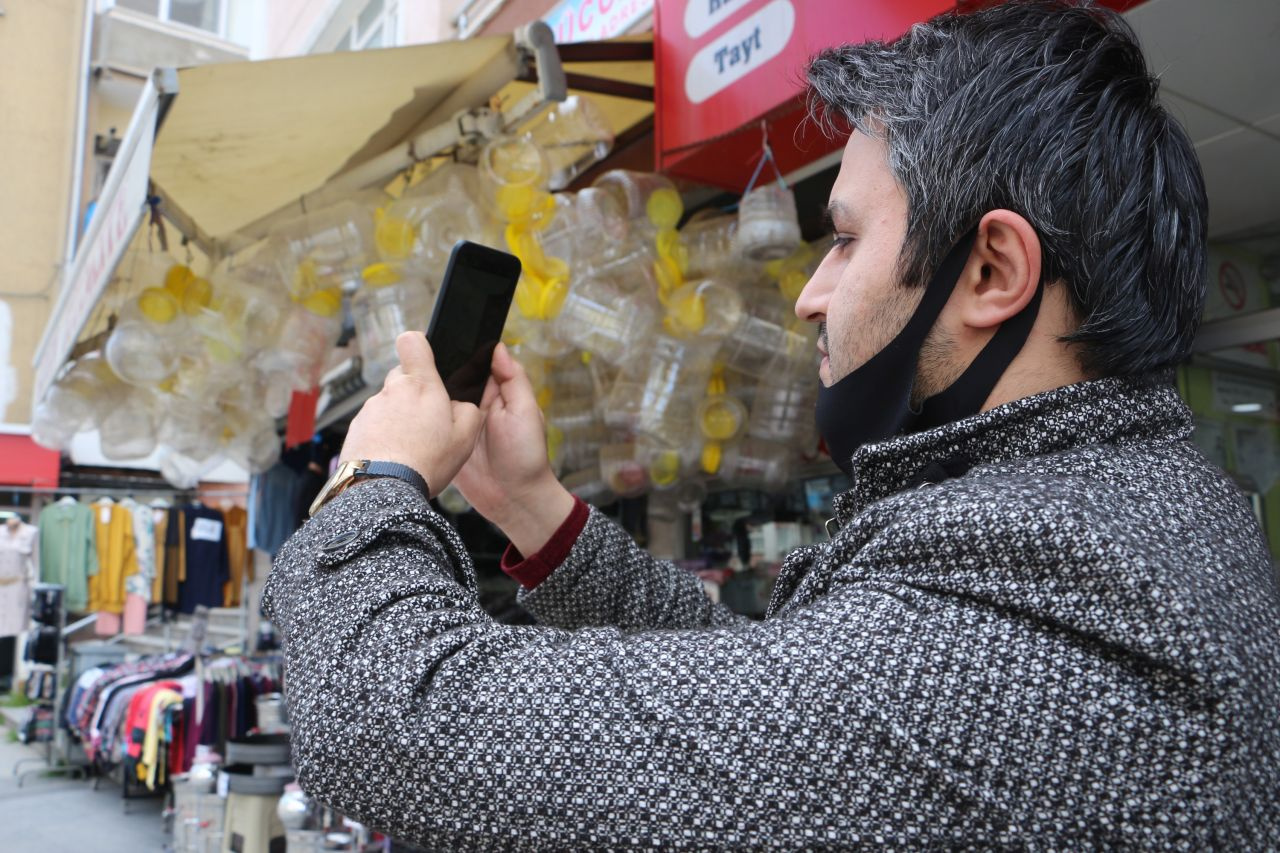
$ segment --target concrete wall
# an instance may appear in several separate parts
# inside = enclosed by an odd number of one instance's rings
[[[69,210],[76,104],[85,10],[84,0],[5,0],[0,25],[0,102],[3,106],[4,127],[0,137],[0,286],[0,301],[6,305],[11,322],[0,325],[0,362],[7,361],[11,371],[0,363],[0,422],[21,424],[30,423],[32,356],[46,324],[63,255]],[[15,387],[3,388],[10,376]]]

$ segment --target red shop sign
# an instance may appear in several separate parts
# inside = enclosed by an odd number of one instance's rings
[[[828,47],[877,39],[894,39],[916,24],[952,8],[973,9],[995,0],[708,0],[659,0],[655,12],[655,113],[656,161],[661,172],[741,192],[760,154],[761,140],[757,127],[762,119],[768,119],[771,146],[783,172],[788,173],[840,147],[803,123],[803,70],[812,55]],[[1101,0],[1100,4],[1122,12],[1141,4],[1142,0]]]
[[[741,191],[760,148],[760,133],[737,133],[731,141],[722,137],[753,126],[768,115],[771,141],[783,171],[790,171],[838,147],[815,132],[795,134],[801,118],[798,101],[803,91],[803,70],[810,56],[826,47],[876,38],[894,38],[916,23],[955,6],[952,0],[660,0],[657,11],[655,31],[657,162],[663,171]]]

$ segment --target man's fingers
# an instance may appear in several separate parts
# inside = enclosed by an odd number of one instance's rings
[[[485,412],[489,411],[495,401],[500,400],[500,388],[498,383],[494,376],[490,375],[485,387],[479,408]]]
[[[473,404],[454,401],[452,405],[452,411],[455,433],[470,439],[473,447],[485,420],[485,412]]]
[[[430,346],[424,334],[416,331],[405,331],[396,338],[396,351],[404,374],[415,379],[431,384],[444,385],[438,373]]]
[[[518,413],[527,413],[537,410],[537,402],[530,382],[524,369],[511,355],[504,344],[499,344],[495,349],[491,375],[497,380],[503,400],[507,408],[513,409]]]

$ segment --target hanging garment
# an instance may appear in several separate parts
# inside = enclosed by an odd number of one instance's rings
[[[249,581],[253,580],[252,560],[247,545],[247,510],[234,506],[224,512],[224,520],[227,543],[229,566],[229,579],[224,587],[224,607],[240,607],[242,588],[246,577]]]
[[[185,508],[185,539],[186,543],[185,578],[180,585],[177,610],[181,613],[193,613],[198,606],[223,607],[223,588],[229,577],[229,562],[225,520],[221,512],[199,504],[193,504]]]
[[[283,463],[278,463],[267,471],[254,477],[250,499],[254,510],[254,522],[253,535],[254,547],[274,556],[286,539],[296,530],[295,507],[298,502],[302,486],[301,474]]]
[[[126,578],[137,573],[138,567],[134,543],[134,532],[132,515],[127,508],[105,499],[91,505],[95,530],[98,560],[98,571],[89,581],[89,609],[118,615],[123,612]]]
[[[173,741],[165,738],[166,722],[165,711],[171,707],[181,708],[182,702],[182,694],[171,689],[166,689],[155,694],[152,699],[141,758],[139,765],[140,777],[150,790],[155,790],[157,782],[163,783],[165,779],[165,770],[159,759],[159,745],[162,739]]]
[[[155,569],[149,598],[150,602],[158,603],[164,601],[164,577],[166,569],[167,549],[166,545],[170,508],[154,500],[151,505],[151,512],[153,519],[154,551],[155,555]]]
[[[165,549],[165,567],[162,599],[167,609],[176,609],[179,604],[179,591],[182,583],[185,579],[186,561],[186,516],[184,510],[175,507],[168,510],[168,516],[165,526],[166,530]]]
[[[125,593],[141,596],[145,602],[150,600],[152,584],[156,571],[155,521],[151,509],[126,498],[120,502],[120,506],[128,510],[132,520],[135,556],[138,568],[137,573],[125,579]]]
[[[27,628],[29,621],[28,610],[32,587],[37,571],[38,528],[24,523],[13,525],[0,523],[0,637],[21,635]]]
[[[145,633],[148,601],[145,597],[129,592],[126,596],[124,607],[122,623],[122,632],[126,635],[136,636]]]
[[[39,515],[39,532],[40,577],[42,582],[63,585],[65,589],[64,605],[68,612],[82,613],[88,610],[88,581],[98,573],[98,560],[93,509],[76,501],[64,502],[60,501],[45,508]]]

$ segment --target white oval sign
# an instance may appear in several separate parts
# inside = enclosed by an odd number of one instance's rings
[[[750,0],[689,0],[684,18],[685,31],[691,39],[696,39],[711,30],[718,24],[727,19],[735,12],[747,5]]]
[[[701,103],[763,65],[783,51],[793,32],[795,23],[795,11],[790,0],[775,0],[756,13],[732,28],[699,51],[691,60],[686,72],[685,89],[689,101],[694,104]]]

